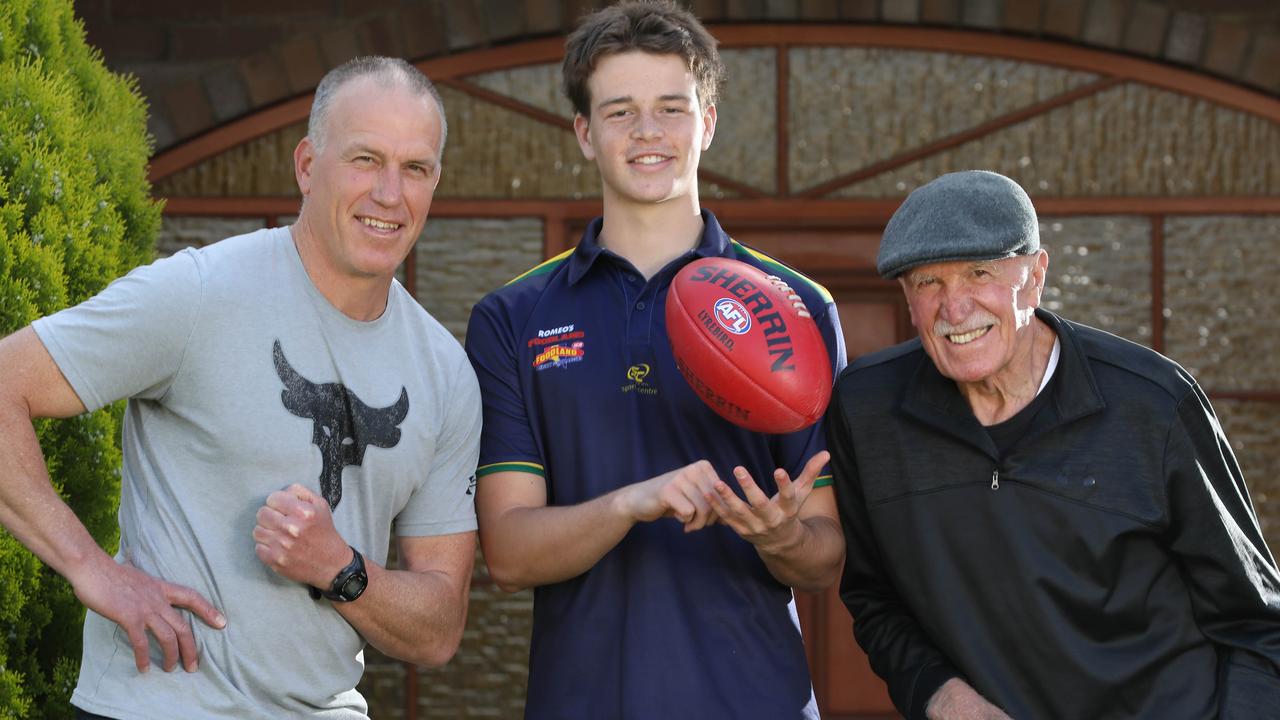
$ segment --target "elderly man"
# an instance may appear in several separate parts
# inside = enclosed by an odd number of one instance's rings
[[[1037,216],[1025,192],[1008,178],[986,171],[944,175],[912,193],[886,227],[877,263],[882,276],[899,280],[920,338],[858,360],[841,375],[828,415],[829,446],[848,551],[840,593],[854,619],[855,634],[900,711],[909,718],[1260,718],[1280,708],[1280,576],[1261,535],[1239,468],[1203,391],[1181,367],[1152,351],[1039,309],[1049,258],[1039,245]]]
[[[475,519],[468,488],[478,453],[480,411],[477,382],[461,347],[393,278],[421,231],[439,175],[446,126],[439,98],[426,78],[401,60],[362,57],[330,72],[317,89],[307,136],[293,154],[304,206],[295,225],[232,238],[137,269],[82,305],[51,315],[0,342],[0,522],[71,584],[88,609],[81,676],[72,699],[82,718],[366,718],[366,703],[355,689],[363,670],[362,649],[366,641],[394,657],[435,666],[448,660],[461,639],[474,551]],[[126,397],[119,556],[107,557],[52,488],[30,420],[37,417],[66,417],[101,407]],[[384,567],[392,523],[398,535],[399,571]]]

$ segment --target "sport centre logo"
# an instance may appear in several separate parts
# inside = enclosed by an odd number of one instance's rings
[[[735,299],[726,297],[716,301],[714,305],[714,314],[719,325],[729,332],[735,335],[743,335],[749,331],[752,323],[751,316],[743,304]]]
[[[643,363],[632,365],[628,370],[626,375],[627,379],[635,383],[643,384],[650,371],[650,365]]]
[[[621,387],[623,393],[635,392],[644,395],[657,395],[658,389],[646,383],[646,379],[649,375],[651,371],[651,367],[646,363],[638,363],[629,367],[626,373],[626,377],[629,382]]]
[[[535,369],[540,371],[553,367],[563,367],[583,360],[585,355],[584,344],[581,340],[568,345],[556,344],[547,347],[536,355],[532,364]]]

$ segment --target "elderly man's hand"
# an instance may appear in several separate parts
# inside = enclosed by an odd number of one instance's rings
[[[255,551],[260,560],[275,572],[283,577],[321,589],[327,589],[338,572],[349,563],[352,557],[351,549],[336,530],[328,503],[324,498],[302,485],[294,484],[285,489],[272,493],[257,514],[257,523],[252,534],[256,544]]]
[[[969,685],[958,678],[952,678],[942,685],[926,705],[926,716],[931,720],[1010,720],[1009,716],[999,708],[988,701]]]

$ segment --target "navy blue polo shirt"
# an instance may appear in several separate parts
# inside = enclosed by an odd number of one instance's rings
[[[543,476],[550,505],[574,505],[702,459],[708,459],[722,478],[741,495],[730,470],[741,463],[769,496],[777,491],[771,472],[781,466],[797,477],[807,459],[825,447],[822,423],[788,436],[752,433],[726,422],[699,399],[676,368],[666,334],[664,308],[669,283],[681,267],[699,257],[733,257],[784,278],[801,297],[823,333],[836,374],[844,365],[844,346],[834,305],[828,291],[793,270],[728,238],[711,213],[703,210],[705,228],[698,245],[646,281],[630,263],[598,244],[601,219],[591,222],[579,246],[532,269],[483,299],[473,310],[465,343],[480,383],[485,411],[478,482],[496,471],[519,470]],[[723,523],[687,535],[675,519],[638,524],[589,571],[573,579],[536,588],[526,718],[573,718],[725,718],[775,720],[818,716],[790,589],[774,579],[752,546]]]

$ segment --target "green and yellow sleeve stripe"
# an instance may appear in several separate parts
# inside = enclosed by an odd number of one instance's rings
[[[519,275],[507,282],[506,285],[513,284],[527,278],[545,274],[553,270],[565,261],[576,249],[576,247],[565,251],[547,260]]]
[[[819,294],[824,303],[833,303],[833,297],[825,287],[777,260],[765,254],[744,245],[735,240],[731,240],[732,247],[738,255],[746,255],[754,258],[763,263],[774,274],[784,279],[790,285],[803,285],[812,289]]]
[[[477,468],[476,474],[477,478],[500,472],[514,471],[534,474],[540,477],[545,477],[545,470],[543,466],[539,464],[530,462],[501,462],[484,465]]]

